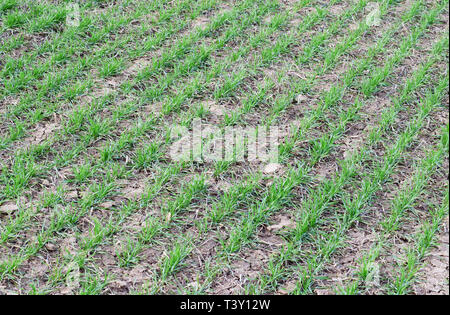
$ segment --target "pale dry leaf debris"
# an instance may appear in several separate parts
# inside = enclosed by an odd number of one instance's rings
[[[45,247],[48,251],[53,252],[51,251],[56,251],[58,249],[57,245],[56,245],[52,243],[49,242],[45,244]]]
[[[50,124],[37,128],[35,132],[32,134],[33,140],[31,140],[29,145],[36,145],[41,143],[45,141],[56,131],[60,128],[58,124],[54,123],[50,123]]]
[[[350,137],[349,139],[345,140],[344,152],[343,155],[344,159],[349,159],[353,154],[357,153],[360,148],[361,148],[362,142],[363,137]]]
[[[220,105],[213,101],[209,101],[202,104],[205,109],[211,114],[217,116],[223,116],[225,113],[225,107]]]
[[[199,290],[201,287],[201,285],[197,282],[191,282],[187,284],[187,286],[193,288],[195,290]]]
[[[61,252],[63,255],[66,254],[72,255],[76,254],[77,250],[77,240],[75,236],[70,236],[68,237],[63,239],[61,246]]]
[[[232,186],[232,184],[228,182],[224,181],[219,181],[218,183],[217,181],[216,187],[220,190],[224,192],[229,190]]]
[[[165,218],[166,222],[169,223],[171,221],[172,215],[170,212],[168,212]]]
[[[11,202],[8,202],[0,206],[0,213],[7,214],[11,214],[18,210],[19,210],[19,208],[15,203]]]
[[[367,10],[370,11],[367,16],[366,18],[366,22],[368,26],[380,26],[381,22],[381,13],[380,8],[378,3],[369,3]]]
[[[209,18],[202,16],[200,16],[194,21],[192,27],[195,28],[205,29],[205,27],[208,23],[209,22]]]
[[[114,206],[114,202],[112,201],[108,201],[104,202],[100,204],[99,203],[99,207],[107,209],[112,208]]]
[[[318,295],[331,295],[334,293],[332,292],[328,289],[315,289],[315,293]]]
[[[296,102],[299,104],[301,104],[307,101],[308,99],[308,97],[302,94],[299,94],[296,98]]]
[[[286,295],[290,294],[292,292],[296,289],[296,284],[293,282],[289,282],[280,288],[277,292],[277,294]]]
[[[65,287],[60,289],[60,294],[63,295],[70,295],[74,294],[74,289],[70,287]]]
[[[70,191],[65,194],[65,195],[67,198],[68,199],[77,199],[78,197],[78,192],[75,190],[71,191]]]
[[[296,225],[294,221],[293,221],[288,217],[282,216],[279,223],[269,226],[266,228],[270,231],[278,231],[287,228],[295,228]]]
[[[138,198],[143,194],[144,190],[143,188],[139,187],[135,188],[131,187],[126,187],[123,192],[123,196],[128,199],[134,199]]]
[[[143,57],[145,58],[141,58],[134,60],[133,64],[124,71],[126,73],[132,76],[136,75],[145,68],[149,66],[151,63],[151,59],[147,58]]]
[[[300,18],[295,18],[293,19],[289,22],[290,25],[294,27],[299,25],[304,20]]]
[[[263,172],[266,174],[273,174],[281,170],[282,166],[281,164],[277,163],[268,163],[264,168]]]

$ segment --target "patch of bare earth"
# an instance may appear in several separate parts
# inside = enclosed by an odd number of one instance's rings
[[[440,230],[437,241],[437,246],[432,249],[424,263],[424,267],[420,270],[418,280],[413,289],[414,293],[420,295],[449,295],[449,219],[447,217]]]

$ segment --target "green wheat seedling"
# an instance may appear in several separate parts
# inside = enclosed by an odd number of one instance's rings
[[[182,239],[177,241],[170,251],[163,256],[159,265],[160,272],[159,275],[159,282],[158,286],[167,281],[168,277],[174,273],[180,268],[182,264],[184,259],[189,255],[192,250],[191,244],[188,239]]]
[[[19,64],[20,60],[10,59],[11,64],[7,69],[6,75],[17,72],[18,68],[13,65],[17,64],[24,68],[30,66],[30,62],[35,61],[37,56],[34,54],[41,54],[52,51],[53,55],[48,59],[44,66],[35,63],[34,66],[44,69],[50,69],[58,63],[64,62],[70,54],[70,52],[87,50],[84,46],[80,46],[80,42],[74,40],[74,36],[86,36],[89,30],[91,33],[88,42],[90,45],[105,42],[107,34],[117,32],[121,27],[125,27],[135,19],[139,18],[156,10],[160,17],[156,25],[168,21],[171,17],[185,14],[187,15],[192,14],[195,18],[195,13],[199,8],[195,6],[191,6],[188,0],[183,2],[177,2],[177,7],[170,7],[164,10],[160,9],[161,2],[153,2],[151,6],[143,3],[139,3],[134,12],[127,17],[121,15],[117,15],[117,7],[113,7],[113,11],[108,11],[106,15],[101,16],[94,16],[94,20],[87,18],[80,22],[80,27],[73,29],[68,27],[61,37],[56,38],[51,42],[44,43],[43,45],[33,52],[31,56],[26,56],[24,62]],[[101,20],[107,20],[107,25],[97,30],[87,27],[92,26],[97,26]],[[200,3],[200,11],[209,6],[214,7],[214,2],[209,1]],[[66,49],[54,50],[52,48],[59,45],[64,45]],[[31,73],[34,75],[38,74],[43,75],[40,71],[36,71],[36,67]],[[107,52],[111,49],[104,46],[99,51]],[[148,28],[148,25],[141,28],[144,29]],[[67,45],[74,45],[68,49]],[[128,36],[127,42],[132,39]],[[194,10],[189,12],[188,8]],[[33,76],[29,78],[33,81]]]
[[[316,142],[315,147],[313,144],[312,158],[313,164],[317,162],[319,156],[323,154],[324,151],[326,154],[330,151],[329,144],[329,139],[333,140],[333,132],[331,136],[327,135],[323,139],[325,140],[320,140]],[[348,115],[352,116],[355,111],[352,109],[346,113],[341,116],[341,121],[344,122],[348,119]],[[334,134],[339,134],[342,130],[342,125],[338,125],[334,130],[336,130]],[[354,104],[356,108],[360,107],[359,101]],[[319,108],[317,116],[323,111],[319,106]],[[336,90],[336,88],[331,88],[330,91]],[[317,212],[320,208],[315,207],[315,208]],[[326,193],[321,195],[326,196]],[[314,219],[314,216],[309,217]],[[291,144],[290,147],[294,147]],[[333,189],[331,192],[334,193]],[[348,74],[345,75],[348,77]],[[314,117],[315,115],[311,116]],[[350,175],[350,173],[347,174]],[[325,104],[327,103],[322,103]]]
[[[81,295],[99,295],[110,281],[109,274],[99,275],[99,271],[90,272],[86,271],[81,279],[80,288],[78,294]]]
[[[65,27],[62,22],[43,18],[42,13],[51,11],[46,1],[25,1],[0,9],[0,29],[4,35],[0,44],[0,120],[0,155],[6,158],[0,162],[0,243],[4,255],[0,261],[0,281],[19,294],[107,294],[127,291],[133,294],[198,294],[237,291],[222,284],[238,277],[246,293],[312,293],[341,247],[346,247],[351,228],[365,218],[369,206],[378,199],[385,182],[403,175],[400,163],[422,131],[427,122],[437,125],[434,109],[447,99],[448,75],[443,63],[448,54],[448,32],[439,32],[448,0],[432,4],[417,0],[412,3],[384,0],[374,3],[384,25],[371,27],[364,18],[372,3],[363,0],[354,2],[301,0],[296,3],[251,0],[234,3],[204,0],[156,1],[147,7],[144,2],[118,1],[114,3],[82,2],[81,27]],[[281,166],[272,176],[264,163],[206,161],[176,162],[168,157],[176,140],[172,131],[174,124],[190,128],[198,118],[223,130],[235,125],[242,129],[259,121],[268,127],[280,122],[287,137],[281,141]],[[405,226],[404,221],[415,213],[416,200],[434,197],[422,194],[431,176],[441,178],[443,174],[435,171],[448,150],[416,162],[416,176],[407,180],[418,180],[416,188],[407,184],[383,222],[375,222],[381,234],[356,271],[339,293],[354,294],[371,292],[370,281],[374,275],[374,263],[389,247],[389,236]],[[410,292],[437,230],[424,227],[424,236],[405,253],[383,292],[404,294]],[[364,132],[361,150],[345,155],[330,179],[312,176],[333,163],[345,147],[338,144],[360,135],[360,127],[369,113],[377,125]],[[29,264],[47,265],[44,274],[29,282]],[[414,49],[432,41],[437,43],[423,58]],[[5,25],[5,16],[17,14],[18,23],[13,29]],[[408,77],[400,78],[398,73],[408,59],[419,66],[407,66]],[[379,100],[388,105],[374,114],[371,105]],[[405,118],[399,137],[395,123],[399,117]],[[130,282],[129,278],[144,267],[146,271]],[[399,89],[383,87],[401,81]],[[202,142],[205,147],[215,139],[211,137]],[[55,4],[55,9],[65,10],[65,4]],[[27,4],[38,11],[26,12]],[[33,31],[43,27],[45,34]]]
[[[42,99],[50,90],[62,85],[65,80],[65,75],[76,76],[80,70],[87,70],[90,66],[94,64],[94,59],[86,59],[81,59],[79,63],[74,65],[75,68],[70,69],[66,69],[64,73],[49,77],[44,85],[41,84],[39,88],[41,92],[39,92],[38,99]],[[161,43],[177,31],[173,30],[170,32],[159,32],[154,39],[155,44],[150,46],[145,50],[141,48],[135,48],[141,50],[140,55],[147,51],[157,48],[156,43]],[[58,106],[52,108],[52,107],[45,105],[48,113],[42,113],[42,107],[39,107],[29,114],[30,118],[34,118],[38,114],[40,119],[52,114],[53,110],[58,109]],[[107,49],[100,50],[100,54],[95,57],[99,60],[102,60],[103,56],[110,51],[124,44],[114,44]],[[1,142],[7,141],[11,144],[11,139],[6,138]],[[185,26],[188,21],[182,20],[181,22]],[[15,115],[20,114],[17,110],[13,110]],[[198,10],[194,16],[197,16],[201,10]],[[130,40],[134,36],[129,36],[126,40]],[[41,101],[40,104],[44,105],[47,102]],[[33,98],[26,98],[28,100],[32,102]],[[21,107],[20,111],[22,112],[23,106],[19,106]],[[109,71],[105,66],[106,73]],[[34,119],[30,123],[35,123]],[[183,26],[178,26],[176,27],[180,28]],[[70,94],[65,96],[70,97]],[[196,9],[202,9],[202,7]],[[131,54],[134,52],[128,52]]]
[[[93,138],[94,139],[97,137],[88,136],[87,140],[88,138],[88,140]],[[94,134],[94,136],[98,136],[98,134]],[[261,11],[262,13],[265,12],[263,8],[263,11]],[[105,124],[107,124],[107,122],[102,122]],[[180,100],[182,100],[181,98]]]
[[[388,285],[390,294],[395,294],[399,295],[409,293],[416,280],[416,276],[419,272],[420,268],[423,264],[424,259],[431,248],[435,244],[438,232],[442,223],[449,213],[449,195],[448,186],[443,188],[444,192],[444,196],[442,204],[431,211],[431,217],[428,221],[423,223],[419,231],[414,236],[414,243],[408,248],[402,260],[397,264],[395,272],[395,278],[390,280]],[[446,131],[448,132],[448,127]]]
[[[355,222],[359,220],[361,215],[372,201],[374,195],[390,177],[395,171],[395,167],[407,148],[411,145],[428,115],[435,107],[439,105],[444,94],[445,89],[448,84],[449,77],[447,76],[441,80],[439,85],[434,92],[427,95],[418,109],[418,113],[413,121],[407,126],[405,131],[400,135],[395,144],[388,149],[383,159],[371,173],[364,177],[357,194],[352,198],[346,197],[342,200],[344,213],[336,216],[336,221],[334,231],[328,233],[314,238],[317,247],[315,252],[311,256],[305,263],[306,267],[300,269],[300,276],[295,293],[310,293],[316,276],[323,267],[324,264],[339,247],[341,247],[344,241],[346,232]]]
[[[410,209],[414,208],[414,204],[418,197],[423,194],[426,185],[431,177],[437,169],[437,166],[441,163],[445,153],[448,152],[448,125],[443,130],[438,148],[429,152],[425,158],[415,168],[414,175],[410,178],[404,186],[396,195],[391,204],[388,217],[380,223],[381,227],[381,232],[379,233],[377,242],[367,251],[363,255],[356,272],[357,279],[344,288],[341,288],[342,293],[349,294],[355,294],[363,288],[368,281],[374,262],[381,255],[381,250],[387,247],[390,242],[389,236],[402,225],[404,217]]]
[[[9,11],[10,10],[14,8],[18,5],[18,1],[16,0],[2,0],[0,6],[0,11],[2,15]]]
[[[310,192],[310,198],[302,206],[304,215],[300,216],[297,220],[297,226],[292,235],[293,239],[292,245],[306,238],[307,234],[312,228],[318,224],[321,213],[330,206],[333,199],[339,192],[350,178],[354,176],[359,165],[367,152],[365,148],[362,148],[359,153],[344,161],[346,163],[341,163],[342,170],[339,176],[331,180],[323,182],[317,190]],[[393,100],[393,104],[404,104],[409,98],[411,92],[421,86],[424,81],[426,72],[432,64],[436,62],[436,58],[440,53],[440,49],[434,49],[435,54],[430,57],[428,62],[424,63],[412,76],[405,84],[403,91],[398,98]],[[380,140],[387,128],[376,128],[368,136],[369,141],[367,145],[372,146]],[[269,281],[267,277],[260,278],[260,289],[263,293],[267,285],[274,286],[273,280]],[[286,260],[276,260],[276,265],[279,268],[285,264]],[[394,120],[390,120],[389,123],[381,120],[378,124],[387,126],[392,124]],[[445,80],[441,81],[440,92],[445,86]],[[396,107],[400,110],[401,106],[392,105],[392,109]],[[277,254],[275,258],[281,258]],[[441,47],[439,44],[435,47]],[[269,280],[271,273],[269,271]]]
[[[326,31],[321,33],[314,36],[308,44],[303,49],[302,53],[298,58],[298,63],[306,63],[311,60],[311,59],[320,48],[325,45],[327,40],[331,37],[336,34],[344,27],[347,20],[365,8],[369,2],[365,0],[360,0],[349,10],[346,11],[336,18],[336,20],[333,24],[328,27]],[[388,7],[394,1],[383,1],[381,8],[381,15],[385,14]],[[319,11],[317,12],[319,17],[323,15],[323,12]]]

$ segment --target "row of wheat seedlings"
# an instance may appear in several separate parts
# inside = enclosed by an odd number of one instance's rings
[[[184,198],[184,194],[183,194],[168,206],[172,211],[170,213],[183,210],[188,203],[193,198]],[[129,246],[127,245],[128,252],[123,253],[120,257],[125,257],[124,262],[126,264],[130,261],[135,261],[135,256],[139,253],[140,249],[143,246],[138,246],[135,244],[137,246]],[[187,200],[188,202],[185,201]]]
[[[99,155],[102,157],[100,162],[94,165],[86,164],[81,165],[79,168],[75,168],[75,177],[76,182],[82,183],[86,179],[95,172],[98,172],[98,167],[95,166],[101,166],[105,162],[109,160],[113,155],[112,153],[116,154],[125,148],[129,147],[133,143],[137,141],[136,137],[145,133],[154,122],[150,120],[146,123],[138,123],[134,128],[130,128],[129,132],[126,132],[117,142],[113,142]],[[156,146],[152,145],[148,150],[142,151],[137,152],[136,160],[138,168],[143,167],[147,162],[151,162],[152,157],[151,153],[147,157],[145,153],[150,153],[150,149],[154,152],[158,151]],[[70,134],[74,132],[74,130],[70,128]],[[114,148],[114,150],[106,150],[109,148]],[[269,29],[272,30],[272,24]],[[127,111],[131,112],[133,111],[128,109]],[[223,68],[222,65],[218,67]]]
[[[350,178],[355,176],[360,162],[365,158],[363,153],[369,148],[374,146],[393,123],[399,111],[403,110],[403,104],[411,98],[411,93],[427,82],[427,73],[430,69],[439,59],[440,54],[445,49],[446,37],[435,47],[432,55],[428,61],[412,74],[411,78],[407,80],[399,96],[392,100],[393,105],[384,111],[379,122],[379,126],[369,133],[367,147],[362,149],[360,153],[341,163],[341,172],[333,178],[326,181],[310,193],[310,198],[302,204],[302,212],[297,214],[297,226],[295,230],[291,232],[293,241],[280,251],[280,255],[275,255],[269,264],[267,274],[260,278],[260,288],[262,291],[276,288],[279,281],[282,281],[287,271],[285,267],[287,263],[293,256],[296,249],[295,245],[307,239],[311,232],[311,228],[320,223],[318,216],[331,206],[333,205],[334,199],[348,182]]]
[[[237,198],[238,197],[242,198],[243,196],[252,196],[252,189],[247,189],[253,186],[253,182],[251,179],[248,183],[248,187],[245,183],[241,186],[240,185],[235,189],[233,189],[231,194],[225,194],[223,201],[213,205],[212,207],[213,211],[210,217],[213,221],[217,222],[223,219],[223,217],[227,215],[239,206],[236,202]],[[204,220],[207,222],[201,224],[200,230],[208,230],[208,220]],[[243,198],[245,200],[238,200],[245,204],[247,198]],[[242,225],[238,224],[239,228],[235,230],[241,230]],[[304,180],[304,178],[300,176],[299,180]],[[233,201],[237,204],[233,204],[229,201]],[[289,182],[284,184],[289,185]],[[238,234],[240,231],[237,231]]]
[[[209,213],[208,212],[208,216],[203,223],[198,224],[200,231],[208,231],[208,225],[212,223],[218,223],[223,217],[232,212],[233,208],[238,206],[237,202],[245,202],[245,198],[252,195],[256,186],[254,178],[250,178],[248,181],[238,185],[229,192],[226,193],[223,200],[222,200],[212,205],[213,212]],[[138,255],[140,251],[133,251],[133,246],[127,246],[127,250],[126,252],[128,258],[130,253],[133,257]],[[259,90],[251,99],[252,101],[260,99]],[[164,282],[158,282],[158,285],[153,287],[161,286]],[[170,255],[164,258],[164,260],[169,259]],[[182,194],[180,194],[180,198],[182,201]],[[176,246],[179,247],[178,243]],[[211,222],[207,221],[211,220]]]
[[[389,289],[388,292],[392,294],[406,294],[410,292],[412,286],[415,282],[417,274],[422,266],[424,259],[429,251],[436,241],[436,236],[442,223],[449,214],[449,192],[448,186],[443,188],[444,192],[444,197],[441,205],[431,210],[431,218],[422,224],[418,232],[413,236],[414,240],[413,244],[407,248],[406,252],[400,261],[398,262],[394,272],[396,273],[395,278],[390,280],[388,284]],[[444,137],[448,136],[449,129],[447,124]],[[448,145],[448,137],[447,139],[447,147]]]
[[[337,84],[333,87],[327,93],[324,97],[324,101],[316,107],[317,111],[312,112],[311,117],[314,117],[314,119],[323,114],[324,110],[325,110],[338,103],[338,102],[342,97],[344,93],[346,86]],[[245,242],[251,236],[243,233],[241,229],[237,228],[235,229],[237,240],[233,237],[229,236],[233,243],[238,242],[238,243]],[[324,153],[320,155],[326,154],[330,151],[330,147],[329,142],[325,149],[321,149]],[[355,78],[356,77],[354,72],[350,70],[346,75],[346,78],[349,78],[348,74],[350,73],[351,77]],[[315,218],[317,219],[320,215],[320,208],[315,207],[317,212]],[[290,142],[288,148],[290,149],[294,147],[294,142]],[[258,206],[268,211],[271,208],[269,207]],[[309,129],[301,128],[302,134],[304,132]],[[239,247],[233,246],[233,251],[239,249]],[[280,150],[281,154],[285,154],[286,150]],[[348,80],[343,80],[345,84],[349,84]],[[318,144],[324,143],[319,140]],[[314,225],[314,221],[311,221],[311,224]],[[258,224],[255,224],[254,227],[258,226]],[[299,135],[296,132],[295,135]],[[235,235],[232,232],[231,235]],[[314,159],[317,161],[317,158]]]
[[[120,48],[126,48],[126,44],[135,39],[142,38],[149,30],[150,26],[148,22],[155,28],[164,25],[170,17],[188,15],[196,11],[189,11],[189,2],[185,1],[175,7],[163,9],[160,2],[155,2],[150,6],[141,3],[135,8],[130,8],[118,6],[105,14],[94,16],[94,19],[84,18],[78,27],[66,27],[64,32],[60,33],[52,40],[45,41],[30,53],[16,58],[7,58],[1,73],[4,80],[2,96],[15,95],[24,90],[32,91],[35,86],[45,87],[50,84],[51,79],[55,79],[59,82],[69,83],[69,79],[75,79],[95,65],[99,65],[99,61],[110,55],[114,49],[117,53]],[[155,23],[151,21],[144,21],[140,28],[135,28],[131,23],[136,23],[136,19],[145,19],[149,13],[157,14],[163,18]],[[35,95],[42,97],[51,91],[56,90],[60,85],[53,85],[51,89],[36,91]],[[127,34],[121,34],[125,28]],[[160,28],[163,35],[165,28]],[[83,61],[84,68],[79,67]],[[45,81],[47,85],[43,85],[41,81]],[[127,10],[126,15],[121,12]],[[16,109],[14,113],[20,113]],[[22,103],[22,108],[26,105]]]
[[[441,140],[436,149],[430,151],[422,161],[416,165],[414,173],[405,183],[401,190],[397,192],[395,198],[391,201],[389,209],[389,215],[383,221],[379,223],[380,231],[377,236],[377,240],[363,255],[355,269],[355,280],[340,289],[340,292],[347,294],[356,294],[365,292],[373,274],[375,263],[382,253],[383,249],[388,248],[391,242],[391,238],[394,232],[400,228],[408,214],[409,210],[413,208],[416,200],[424,193],[424,189],[431,177],[436,171],[438,167],[442,162],[445,155],[448,151],[448,124],[441,136]],[[412,283],[408,281],[405,285],[404,290]]]
[[[132,62],[135,58],[162,48],[163,43],[190,24],[190,19],[196,19],[203,11],[213,9],[215,2],[204,1],[195,6],[190,6],[189,14],[183,18],[172,19],[173,23],[161,22],[164,27],[140,44],[136,45],[131,49],[127,47],[128,43],[146,35],[150,21],[144,21],[144,26],[137,30],[139,35],[127,33],[116,37],[114,41],[110,41],[96,51],[91,54],[83,55],[59,71],[50,73],[44,77],[40,74],[39,82],[32,93],[23,95],[19,103],[11,107],[5,116],[14,120],[8,131],[0,140],[1,148],[5,149],[14,142],[26,136],[29,129],[37,123],[53,116],[55,112],[67,111],[67,102],[71,103],[76,100],[80,100],[79,96],[84,95],[97,86],[91,77],[79,77],[97,66],[100,78],[121,74],[126,69],[125,65]],[[229,16],[225,14],[215,28],[220,28]],[[31,70],[23,70],[27,73],[36,73],[41,71]],[[205,32],[195,39],[199,39],[209,34]],[[185,7],[189,1],[180,4],[181,9]],[[164,16],[170,9],[164,12],[159,12]],[[73,83],[68,82],[70,78],[75,79]]]
[[[81,149],[90,145],[113,128],[121,119],[125,118],[124,112],[134,112],[135,101],[131,101],[123,104],[125,108],[118,108],[115,112],[116,116],[109,120],[100,120],[96,115],[99,109],[103,108],[113,100],[112,96],[107,96],[91,103],[91,108],[87,107],[83,107],[78,110],[71,113],[66,121],[69,126],[63,129],[66,132],[57,134],[53,137],[48,139],[42,143],[31,146],[25,150],[19,150],[16,154],[10,168],[12,172],[8,172],[8,170],[3,170],[2,176],[4,180],[5,187],[2,193],[8,197],[15,197],[25,187],[25,183],[32,177],[54,167],[54,163],[46,163],[39,165],[34,161],[38,158],[43,158],[44,154],[59,154],[50,150],[58,144],[58,139],[62,138],[67,141],[72,138],[74,133],[87,128],[85,135],[81,137],[81,143],[76,141],[71,150],[67,151],[62,157],[64,164],[78,155]],[[151,68],[153,73],[161,71],[178,56],[185,54],[190,46],[194,44],[197,40],[209,33],[208,29],[199,29],[186,40],[180,39],[174,49],[168,50],[161,59],[156,58],[152,64]],[[214,29],[226,22],[228,17],[233,14],[239,26],[238,17],[239,8],[237,8],[231,13],[224,13],[219,16],[209,24],[209,28]],[[267,13],[267,10],[273,9],[273,3],[269,3],[267,6],[252,9],[259,12],[257,16]],[[223,35],[229,38],[244,33],[244,29],[232,28],[232,33]],[[197,64],[199,59],[192,59],[187,64],[188,66]],[[243,8],[251,5],[254,1],[248,1],[241,4]],[[137,106],[142,106],[145,102],[145,98],[140,100]],[[11,175],[15,177],[18,173],[20,178],[10,178]],[[160,76],[165,77],[162,72]],[[61,161],[56,161],[55,163],[61,163]],[[162,79],[162,84],[166,81]],[[216,45],[217,49],[221,48]],[[200,60],[205,61],[202,57]]]
[[[125,250],[121,253],[119,253],[120,260],[120,264],[125,266],[130,264],[136,262],[137,256],[143,247],[149,241],[148,238],[143,239],[139,237],[138,241],[129,242],[126,246]],[[179,212],[184,210],[188,206],[192,200],[192,194],[188,193],[191,191],[190,185],[186,185],[186,188],[182,190],[182,194],[180,194],[180,197],[169,203],[166,207],[164,212],[171,215]],[[156,229],[159,230],[161,229],[161,224],[156,224],[158,220],[151,220],[151,223],[154,228],[152,230]],[[204,187],[204,179],[199,182],[201,183],[200,187]],[[198,192],[199,192],[203,189],[199,189]],[[145,200],[145,197],[141,198]],[[147,227],[143,228],[147,230]]]
[[[314,252],[305,254],[304,266],[299,271],[296,293],[310,293],[313,286],[323,265],[330,257],[345,241],[346,231],[356,222],[360,219],[360,215],[367,209],[373,199],[375,193],[381,189],[383,183],[385,183],[396,170],[396,165],[408,147],[413,142],[420,130],[426,117],[434,108],[440,104],[445,94],[448,84],[448,75],[441,79],[438,85],[434,91],[427,94],[418,110],[417,116],[408,125],[405,131],[400,135],[395,144],[388,148],[383,160],[378,162],[372,172],[368,174],[363,174],[364,178],[357,192],[351,197],[345,196],[342,199],[344,212],[335,215],[335,224],[332,231],[313,238],[315,246]]]
[[[106,180],[106,184],[93,187],[95,191],[87,196],[82,203],[83,208],[88,209],[93,206],[92,201],[97,201],[97,199],[99,191],[103,191],[100,193],[103,197],[105,196],[104,192],[107,191],[111,191],[112,184],[108,183],[110,181]],[[47,232],[42,234],[46,235],[50,235],[47,230]],[[136,127],[141,127],[141,124]],[[134,133],[130,133],[131,136]],[[110,188],[105,188],[108,187]],[[50,231],[52,230],[51,228]]]

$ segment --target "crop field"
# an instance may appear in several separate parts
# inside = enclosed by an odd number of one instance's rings
[[[338,294],[449,294],[449,0],[0,0],[0,294],[106,294],[311,295]]]

